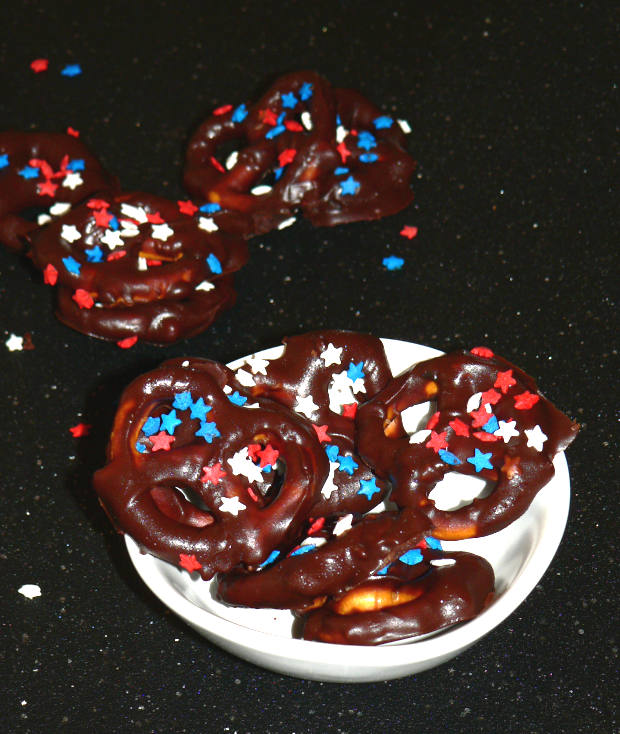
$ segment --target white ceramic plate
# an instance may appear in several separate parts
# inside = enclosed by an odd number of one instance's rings
[[[293,639],[291,635],[292,616],[288,611],[232,608],[215,601],[211,593],[211,584],[172,565],[140,552],[134,541],[127,535],[126,543],[130,558],[145,583],[162,602],[200,633],[229,652],[253,663],[280,673],[310,679],[334,682],[365,682],[391,679],[417,673],[445,662],[469,647],[508,617],[529,594],[546,571],[560,543],[567,521],[570,499],[570,488],[568,468],[563,453],[555,458],[555,476],[539,493],[526,513],[504,530],[487,537],[455,542],[443,542],[444,547],[471,551],[485,557],[493,566],[496,576],[496,600],[475,619],[421,639],[373,647],[343,646]],[[437,350],[407,342],[385,339],[384,343],[392,371],[395,375],[417,362],[441,354]],[[258,353],[261,358],[273,359],[282,354],[280,346]],[[244,363],[242,359],[230,364],[233,369]]]

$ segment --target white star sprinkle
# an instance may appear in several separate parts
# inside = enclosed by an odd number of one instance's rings
[[[320,357],[323,361],[325,367],[341,363],[343,347],[337,348],[330,342],[327,347],[320,355]]]
[[[247,446],[234,454],[233,457],[228,459],[227,462],[230,466],[233,474],[245,476],[249,482],[261,482],[263,478],[263,474],[259,466],[253,463],[248,454],[248,448]]]
[[[548,438],[542,431],[539,425],[537,425],[532,429],[526,429],[524,432],[527,437],[527,446],[535,448],[539,452],[543,450],[543,445]]]
[[[168,238],[174,234],[174,230],[166,223],[161,224],[156,224],[152,225],[152,236],[154,239],[158,239],[165,242]]]
[[[256,356],[257,355],[253,355],[245,360],[246,364],[251,368],[252,374],[261,374],[266,375],[266,369],[269,365],[269,361]]]
[[[6,347],[12,352],[15,351],[19,351],[23,350],[23,337],[18,336],[12,333],[11,333],[9,337],[5,342]]]
[[[204,291],[208,292],[209,291],[213,290],[215,287],[212,283],[206,280],[204,280],[195,287],[195,290]]]
[[[119,232],[108,229],[101,238],[101,242],[106,245],[111,249],[121,246],[121,248],[124,244],[123,240]]]
[[[246,509],[246,505],[241,502],[237,496],[231,497],[221,497],[221,503],[219,508],[222,512],[226,512],[236,516],[238,515],[239,511]]]
[[[22,594],[25,598],[32,599],[41,596],[41,590],[39,586],[35,584],[25,584],[18,589],[18,593]]]
[[[84,182],[79,172],[71,172],[64,177],[62,184],[62,186],[70,189],[74,190],[83,184]]]
[[[213,232],[219,229],[218,225],[215,223],[212,217],[200,217],[198,221],[198,227],[203,230],[209,232]]]
[[[72,243],[81,238],[81,234],[75,225],[66,225],[66,224],[62,226],[61,233],[61,237],[67,241],[67,242]]]
[[[134,206],[124,202],[121,206],[121,212],[128,217],[140,223],[146,223],[148,219],[146,210],[142,207]]]
[[[495,431],[493,435],[497,436],[502,438],[505,443],[508,443],[511,438],[519,435],[519,431],[515,430],[516,420],[508,421],[499,420],[499,428]]]
[[[256,385],[256,383],[251,373],[244,369],[240,368],[235,373],[237,379],[240,384],[245,387],[252,387]]]
[[[333,530],[334,535],[338,536],[349,530],[352,526],[353,514],[347,514],[339,519],[336,524]]]
[[[297,401],[293,409],[295,411],[304,415],[311,420],[314,413],[319,407],[313,400],[311,395],[303,397],[297,395]]]

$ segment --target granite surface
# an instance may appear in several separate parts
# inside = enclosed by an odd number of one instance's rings
[[[127,351],[68,330],[53,316],[52,293],[24,257],[0,251],[1,579],[0,730],[8,732],[350,732],[617,732],[616,566],[617,418],[618,379],[617,296],[618,272],[614,128],[617,121],[617,16],[610,3],[421,4],[408,2],[169,3],[151,3],[4,2],[0,8],[0,109],[3,128],[61,131],[72,125],[125,186],[179,199],[182,155],[189,132],[214,106],[248,100],[278,73],[313,68],[338,85],[354,87],[411,125],[410,147],[418,162],[414,203],[406,212],[378,222],[314,230],[307,222],[251,240],[251,263],[237,275],[238,303],[201,336],[163,349],[140,344]],[[403,679],[371,684],[328,684],[279,676],[231,656],[196,635],[154,598],[131,568],[121,541],[111,529],[90,490],[90,475],[104,460],[105,443],[119,393],[131,378],[170,356],[195,355],[226,361],[280,342],[284,335],[322,327],[353,329],[448,349],[486,344],[536,376],[545,394],[583,426],[567,455],[572,481],[572,508],[564,540],[549,570],[522,607],[473,648],[435,670]],[[34,349],[9,351],[5,341],[30,332]],[[404,258],[402,270],[388,271],[381,260],[390,253]],[[68,429],[81,421],[93,425],[90,435],[75,439]],[[25,583],[39,584],[42,595],[29,600],[17,591]],[[36,75],[29,67],[35,58],[49,58],[49,70]],[[411,242],[398,234],[405,223],[420,228]],[[62,76],[66,64],[80,64],[81,75]]]

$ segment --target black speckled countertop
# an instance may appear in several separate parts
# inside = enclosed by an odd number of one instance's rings
[[[615,584],[617,460],[613,431],[617,386],[618,207],[615,188],[613,131],[617,118],[617,17],[608,3],[447,4],[332,2],[227,3],[10,2],[0,7],[0,108],[3,128],[61,131],[72,125],[128,190],[141,189],[178,199],[183,149],[189,132],[216,105],[250,99],[274,74],[312,67],[336,84],[359,89],[388,112],[410,121],[410,147],[419,164],[414,181],[416,200],[408,210],[378,222],[314,230],[307,222],[251,240],[251,263],[237,275],[238,303],[201,336],[164,349],[140,345],[125,351],[74,332],[55,321],[50,292],[25,258],[0,250],[1,579],[0,730],[8,732],[219,732],[260,733],[490,732],[611,734],[616,731],[614,683],[617,663]],[[567,455],[572,481],[572,510],[563,543],[546,575],[521,607],[482,641],[447,664],[417,676],[376,684],[329,684],[283,677],[232,657],[195,634],[157,601],[139,580],[90,490],[90,475],[100,464],[118,395],[130,378],[173,355],[198,355],[226,361],[278,343],[284,335],[319,327],[348,328],[448,349],[486,344],[536,376],[543,392],[583,427]],[[30,332],[35,349],[10,351],[5,342]],[[80,421],[94,425],[90,435],[76,440],[68,430]],[[389,253],[404,258],[403,269],[390,272],[381,265]],[[42,595],[29,600],[17,591],[25,583],[39,584]],[[29,62],[48,57],[49,70],[35,75]],[[411,242],[398,235],[405,223],[419,228]],[[80,64],[83,73],[69,78],[60,73],[67,64]]]

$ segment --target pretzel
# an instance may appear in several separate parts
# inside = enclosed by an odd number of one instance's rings
[[[433,535],[441,539],[455,540],[491,534],[505,527],[526,511],[538,491],[554,476],[553,457],[575,438],[579,427],[541,395],[533,379],[509,362],[483,347],[469,352],[456,352],[419,363],[395,379],[380,393],[359,408],[357,419],[359,453],[380,477],[389,476],[393,483],[392,500],[402,507],[412,507],[425,514],[433,525]],[[439,510],[429,495],[436,485],[449,471],[478,476],[491,483],[492,492],[459,509]],[[403,426],[403,412],[412,405],[432,402],[432,416],[424,428],[410,436]]]
[[[132,382],[121,397],[108,448],[108,463],[94,475],[94,486],[102,504],[119,531],[130,535],[143,550],[190,571],[198,571],[205,580],[243,563],[252,567],[263,562],[278,544],[291,542],[299,531],[327,473],[327,462],[312,430],[279,408],[272,409],[259,405],[245,408],[247,397],[230,390],[232,374],[225,366],[203,359],[171,360]]]
[[[229,604],[252,607],[267,607],[305,610],[322,605],[329,597],[341,594],[356,586],[420,542],[427,533],[430,524],[421,513],[406,509],[399,513],[387,512],[366,515],[349,529],[331,536],[327,542],[314,545],[311,537],[289,555],[262,569],[251,573],[235,572],[220,577],[217,590],[218,598]]]
[[[38,223],[26,217],[28,210],[38,210],[44,221],[64,213],[72,206],[99,191],[117,188],[117,181],[104,170],[99,162],[82,142],[69,134],[8,131],[0,133],[0,241],[12,250],[21,250],[29,233],[37,229]]]
[[[234,302],[231,274],[246,263],[248,257],[247,244],[239,237],[201,226],[202,219],[182,214],[178,204],[151,194],[128,193],[115,196],[89,199],[58,220],[32,234],[30,256],[49,283],[50,271],[59,285],[58,314],[60,320],[78,330],[98,337],[117,340],[137,336],[142,340],[162,344],[197,333],[209,325],[220,310]]]
[[[491,601],[494,588],[494,571],[485,559],[470,553],[460,552],[432,553],[424,551],[424,561],[410,568],[399,561],[392,565],[385,576],[378,576],[302,616],[303,626],[302,639],[340,644],[375,645],[427,634],[470,619],[478,615]],[[453,561],[451,565],[434,566],[432,559],[441,559],[442,563]]]

